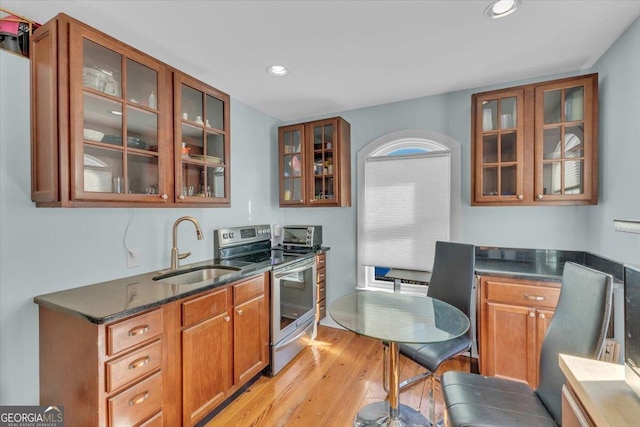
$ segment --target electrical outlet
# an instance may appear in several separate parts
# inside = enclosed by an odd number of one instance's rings
[[[139,250],[137,249],[131,249],[127,250],[127,267],[129,268],[138,267],[139,265]]]

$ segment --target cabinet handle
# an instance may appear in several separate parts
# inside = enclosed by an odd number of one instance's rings
[[[161,198],[165,201],[168,199],[168,195],[166,194],[162,194]]]
[[[147,364],[150,360],[150,356],[148,356],[137,359],[129,364],[128,369],[131,370],[139,368]]]
[[[242,315],[243,313],[244,312],[240,309],[236,310],[236,311],[238,315]]]
[[[132,337],[146,333],[149,329],[149,325],[143,325],[132,329],[128,332],[128,336]]]
[[[325,264],[325,260],[323,259],[319,259],[318,262],[318,264],[322,264],[321,265]]]
[[[542,313],[538,315],[540,316],[539,317],[540,319],[544,319],[545,317],[546,316]]]
[[[544,296],[540,296],[534,295],[524,294],[524,298],[526,299],[538,301],[542,301],[546,299],[545,298]]]
[[[141,403],[148,399],[149,395],[149,391],[146,391],[135,397],[128,402],[128,406],[133,406]]]
[[[180,200],[184,200],[185,198],[185,196],[181,194],[179,197]]]
[[[542,200],[543,199],[543,195],[539,194],[538,193],[537,198],[538,200]]]
[[[518,200],[523,200],[523,195],[519,195],[517,196]]]
[[[225,316],[224,319],[226,322],[229,322],[231,318],[229,317],[231,316]]]
[[[535,313],[533,312],[529,312],[529,317],[535,317]]]

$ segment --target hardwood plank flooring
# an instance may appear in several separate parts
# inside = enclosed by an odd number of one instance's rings
[[[359,409],[373,402],[385,400],[387,396],[382,386],[383,347],[380,341],[343,330],[319,325],[317,338],[275,377],[263,376],[208,423],[207,427],[239,426],[276,427],[299,426],[303,427],[328,426],[344,427],[351,426]],[[417,410],[428,418],[428,382],[422,381],[400,393],[400,402]],[[422,367],[401,355],[400,360],[400,379],[406,379],[422,371]],[[468,357],[460,357],[443,365],[440,372],[451,369],[469,371]],[[441,419],[443,411],[442,397],[439,391],[439,383],[436,383],[436,416]]]

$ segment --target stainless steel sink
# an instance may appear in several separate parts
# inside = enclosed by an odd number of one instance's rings
[[[235,267],[214,265],[216,266],[201,266],[185,270],[174,270],[164,273],[159,274],[152,279],[163,284],[180,285],[187,285],[200,284],[213,281],[214,278],[237,273],[241,269]]]

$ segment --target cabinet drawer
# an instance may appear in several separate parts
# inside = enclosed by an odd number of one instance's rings
[[[234,305],[241,304],[250,300],[264,293],[264,276],[260,275],[239,284],[233,286],[234,298]]]
[[[323,268],[318,268],[317,271],[316,283],[318,283],[325,282],[326,278],[326,270],[323,266]]]
[[[156,341],[132,353],[106,363],[106,391],[109,393],[161,367],[161,356],[162,350],[161,341]]]
[[[182,326],[190,326],[194,324],[227,311],[228,305],[228,288],[224,288],[224,289],[196,298],[182,304]]]
[[[162,412],[160,412],[154,416],[140,425],[139,427],[162,427],[163,425],[163,416]]]
[[[317,297],[318,298],[316,298],[318,302],[325,299],[326,295],[326,288],[325,283],[327,282],[321,282],[323,283],[319,283],[316,285]]]
[[[163,333],[163,323],[162,310],[160,309],[111,325],[107,326],[108,355],[112,355],[157,337]]]
[[[316,319],[319,320],[325,317],[326,317],[326,300],[323,299],[316,304]]]
[[[323,252],[324,253],[316,254],[316,263],[317,269],[324,268],[326,264],[326,254]]]
[[[486,280],[486,299],[490,301],[525,306],[530,306],[552,308],[556,308],[561,288],[555,288],[544,286],[513,284]]]
[[[161,410],[162,404],[162,377],[160,371],[149,378],[113,397],[108,399],[109,426],[133,426],[146,419],[155,413]]]

